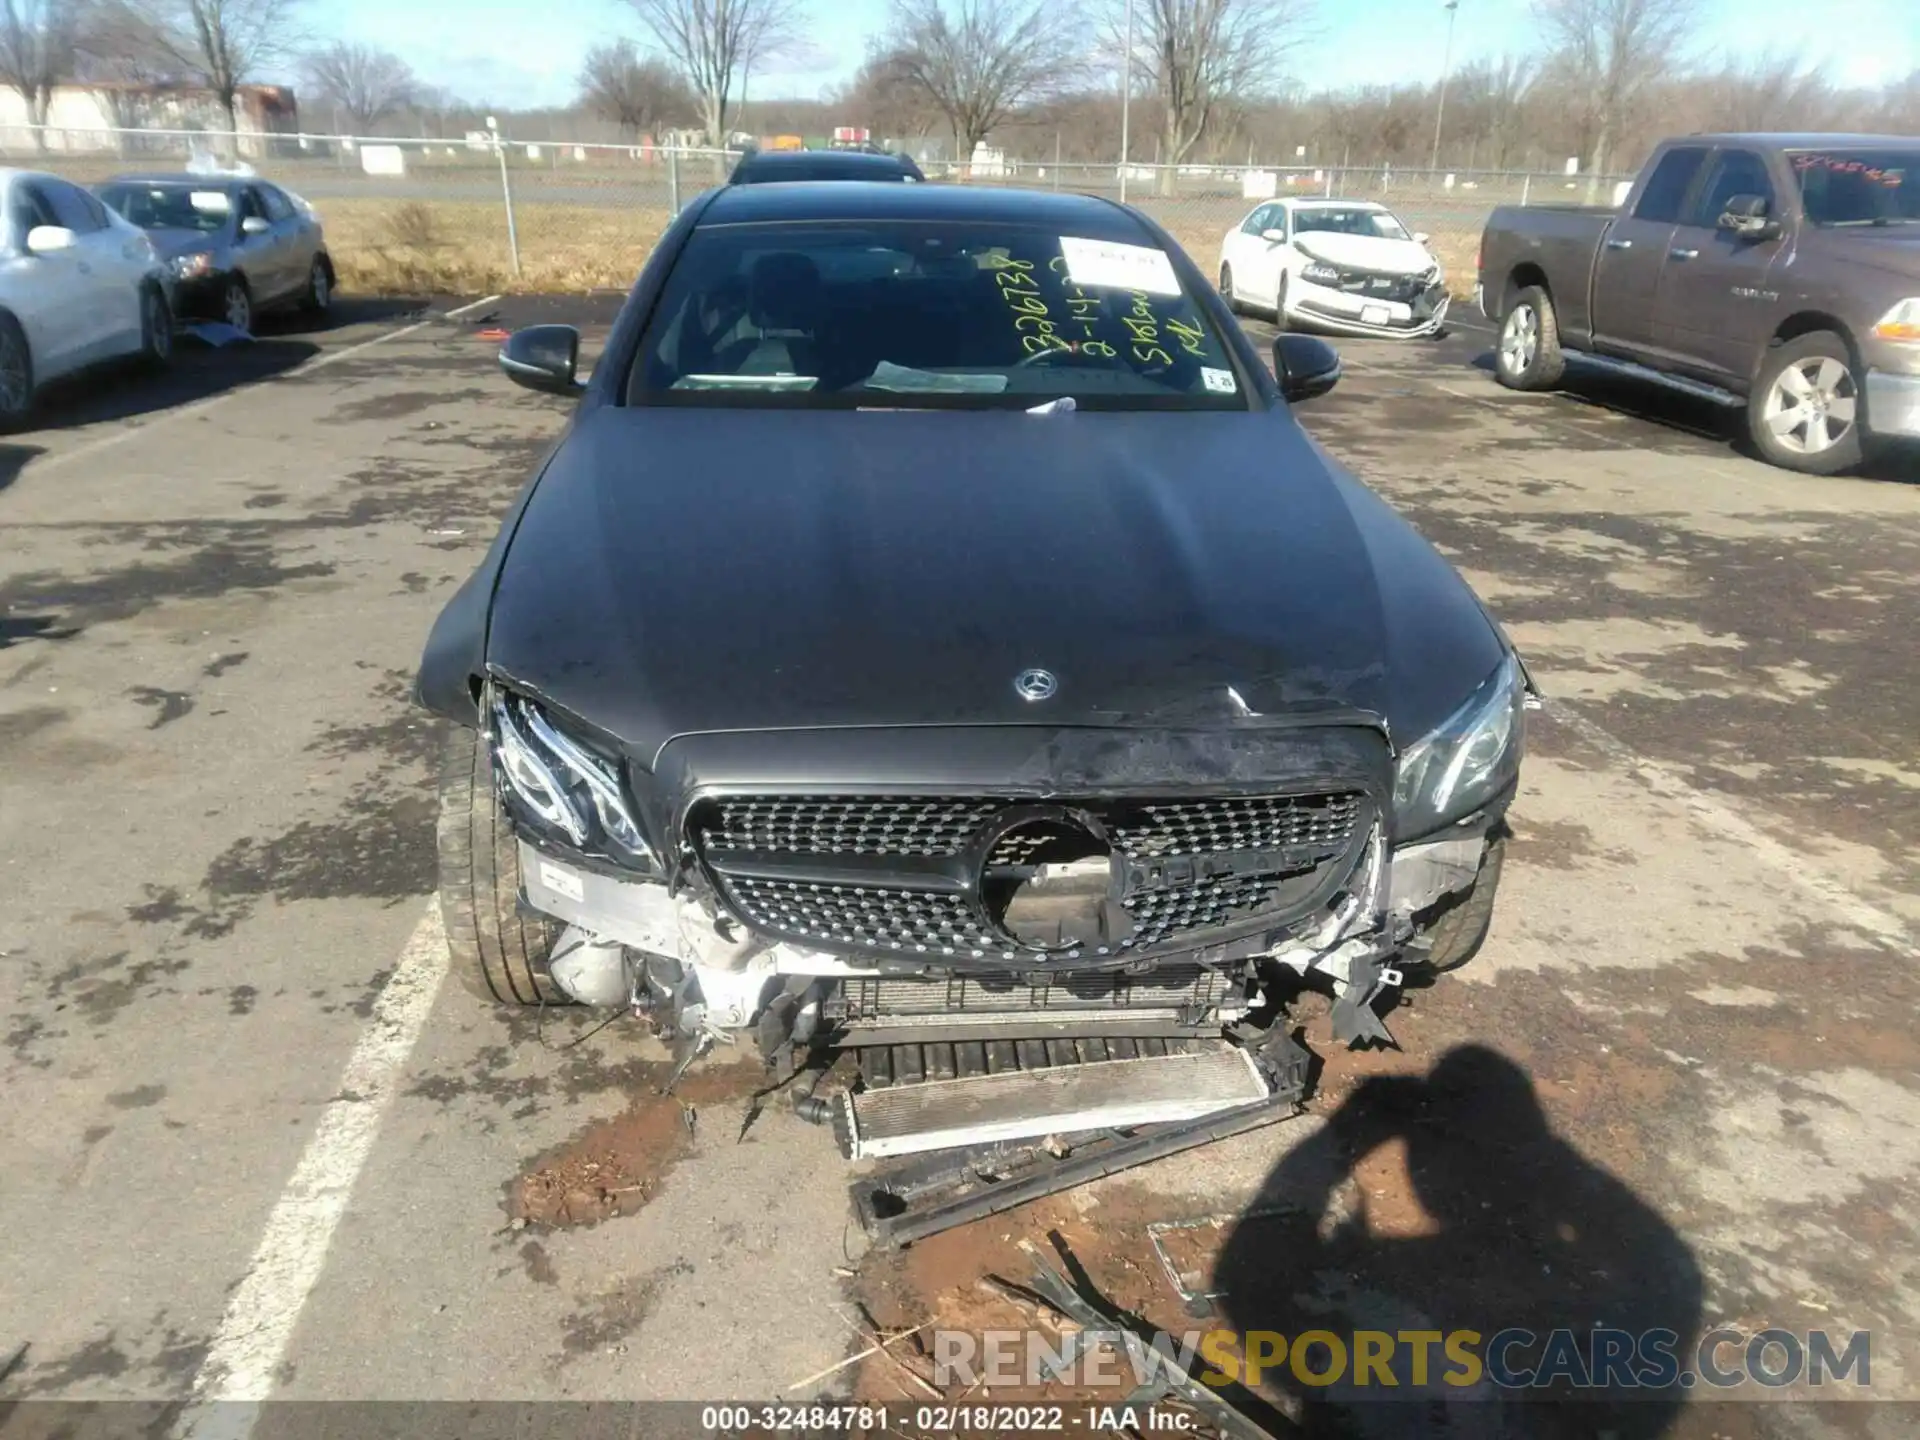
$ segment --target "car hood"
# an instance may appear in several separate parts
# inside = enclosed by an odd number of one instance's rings
[[[817,412],[603,407],[584,411],[533,489],[501,563],[488,627],[487,667],[609,734],[646,766],[675,735],[723,730],[902,725],[1189,725],[1357,709],[1386,721],[1401,740],[1437,725],[1498,664],[1502,643],[1463,580],[1383,503],[1328,462],[1284,410],[1242,413]],[[1057,693],[1036,703],[1015,693],[1015,676],[1033,666],[1056,676]]]
[[[144,230],[161,259],[171,259],[182,255],[200,251],[207,251],[219,257],[225,253],[226,242],[219,236],[184,228],[158,227]]]
[[[1390,274],[1422,274],[1437,263],[1431,253],[1417,241],[1331,232],[1306,232],[1295,237],[1295,248],[1309,256],[1343,268]]]

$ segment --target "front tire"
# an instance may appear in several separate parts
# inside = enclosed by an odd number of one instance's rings
[[[1276,294],[1273,312],[1273,322],[1277,331],[1286,332],[1290,327],[1286,307],[1289,274],[1283,270],[1276,279]]]
[[[1479,952],[1490,930],[1494,902],[1503,868],[1507,837],[1503,830],[1489,840],[1478,874],[1470,888],[1445,902],[1447,906],[1431,923],[1427,933],[1426,963],[1437,972],[1452,971],[1464,965]]]
[[[145,367],[157,372],[165,370],[172,360],[174,317],[163,292],[155,285],[149,285],[142,293],[141,309],[142,321],[142,342],[140,358]]]
[[[1544,288],[1533,286],[1520,290],[1512,299],[1502,322],[1495,353],[1495,371],[1498,381],[1509,388],[1525,391],[1547,390],[1558,384],[1564,375],[1566,362],[1558,337],[1557,314],[1551,297]]]
[[[1814,475],[1837,475],[1858,467],[1864,458],[1862,401],[1857,364],[1846,339],[1831,331],[1809,333],[1770,349],[1759,372],[1746,409],[1751,442],[1768,462],[1786,469]]]
[[[0,311],[0,433],[11,433],[24,428],[31,418],[34,409],[35,389],[31,351],[23,330],[11,315]]]
[[[1223,263],[1220,269],[1218,289],[1225,306],[1230,314],[1240,314],[1240,308],[1233,289],[1233,277],[1230,265]]]
[[[224,321],[234,328],[250,335],[253,331],[254,309],[250,291],[244,279],[234,276],[228,280],[222,294],[221,314]]]
[[[549,977],[548,962],[561,928],[554,921],[521,913],[518,900],[522,885],[518,846],[495,793],[490,752],[483,736],[473,729],[456,727],[445,743],[439,779],[439,816],[437,832],[439,898],[454,975],[469,992],[489,1004],[560,1005],[572,1003]]]

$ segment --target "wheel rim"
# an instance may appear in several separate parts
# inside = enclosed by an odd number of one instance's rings
[[[12,415],[24,411],[29,397],[29,380],[25,353],[15,333],[10,329],[0,329],[0,413]]]
[[[1522,374],[1531,367],[1538,353],[1539,337],[1539,323],[1537,314],[1531,305],[1521,305],[1509,314],[1502,330],[1500,349],[1501,358],[1509,373]]]
[[[170,355],[172,334],[169,314],[159,296],[149,293],[146,302],[148,345],[149,352],[157,359],[164,360]]]
[[[238,330],[249,331],[251,323],[251,310],[250,301],[246,291],[236,284],[228,289],[225,302],[225,314],[227,322]]]
[[[1768,389],[1761,414],[1764,426],[1777,444],[1792,453],[1814,456],[1831,450],[1846,439],[1856,425],[1857,391],[1849,366],[1834,357],[1815,355],[1791,362]]]
[[[326,308],[330,302],[330,283],[324,266],[316,261],[313,267],[310,284],[314,304],[318,308]]]

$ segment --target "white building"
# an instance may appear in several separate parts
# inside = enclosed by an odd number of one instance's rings
[[[33,128],[25,98],[15,89],[0,86],[0,151],[17,158],[40,152],[170,153],[184,148],[180,138],[156,135],[145,141],[128,131],[226,132],[228,123],[224,109],[210,92],[187,87],[100,83],[57,87],[53,92],[44,133]],[[285,87],[242,85],[236,99],[239,152],[252,156],[266,153],[268,136],[298,132],[297,104],[293,92]]]

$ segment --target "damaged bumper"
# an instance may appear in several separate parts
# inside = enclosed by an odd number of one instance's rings
[[[1339,285],[1319,284],[1296,277],[1286,292],[1286,312],[1289,320],[1337,334],[1356,337],[1420,338],[1436,334],[1443,326],[1452,299],[1439,278],[1429,283],[1408,276],[1344,275]]]
[[[520,841],[524,904],[571,927],[552,964],[556,984],[587,1004],[616,1005],[643,1000],[648,986],[678,990],[680,1002],[695,1004],[700,1023],[716,1032],[753,1029],[782,995],[814,1008],[812,1029],[838,1024],[860,1043],[951,1041],[1004,1026],[1008,1011],[990,1004],[970,1012],[947,965],[903,963],[899,957],[846,955],[755,935],[707,895],[614,877]],[[1041,975],[1025,969],[1017,1003],[1030,1031],[1043,1035],[1090,1029],[1212,1035],[1245,1017],[1278,971],[1326,979],[1334,990],[1336,1039],[1389,1039],[1373,1005],[1383,991],[1401,984],[1400,960],[1416,960],[1427,916],[1477,883],[1495,815],[1489,814],[1440,838],[1391,849],[1377,828],[1337,902],[1264,949],[1220,959],[1203,949],[1108,967]],[[975,975],[973,1000],[992,995],[991,977]],[[1118,1002],[1107,976],[1125,976],[1126,1002]],[[903,1002],[917,982],[932,1001]]]

